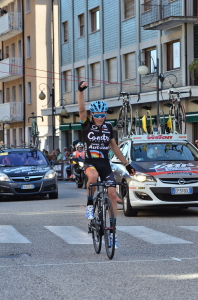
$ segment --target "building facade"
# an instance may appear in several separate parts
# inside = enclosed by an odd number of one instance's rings
[[[130,99],[134,113],[138,108],[140,116],[146,115],[146,109],[150,108],[152,116],[156,116],[156,94],[157,83],[159,83],[160,92],[159,99],[159,109],[164,111],[165,116],[169,113],[168,103],[169,99],[167,91],[173,85],[180,91],[192,91],[192,98],[188,100],[188,96],[183,96],[182,101],[185,106],[187,114],[187,130],[188,138],[192,140],[198,137],[198,99],[198,90],[196,79],[192,79],[189,72],[189,65],[198,55],[198,49],[197,0],[84,0],[59,0],[60,42],[60,70],[61,76],[60,85],[61,99],[63,99],[69,114],[69,119],[63,118],[60,126],[61,146],[69,145],[73,139],[81,138],[77,99],[77,93],[78,83],[83,80],[88,81],[89,87],[86,91],[86,108],[88,109],[91,101],[104,99],[108,104],[109,110],[108,118],[114,126],[122,102],[117,100],[120,91],[136,93],[141,93],[141,98],[138,103],[136,95]],[[141,77],[138,72],[138,67],[143,63],[147,64],[149,70],[147,75]],[[164,78],[163,82],[159,81],[156,72],[157,59],[159,59],[158,68]],[[50,115],[50,109],[43,109],[43,115]],[[114,130],[116,140],[118,131]]]
[[[1,9],[0,14],[0,82],[0,139],[2,143],[19,146],[23,143],[31,144],[31,127],[32,119],[29,119],[33,112],[35,116],[42,116],[41,111],[43,107],[53,107],[56,105],[52,103],[51,90],[55,89],[55,95],[54,99],[59,99],[59,74],[58,27],[58,6],[56,0],[47,0],[43,1],[39,0],[0,0],[0,5]],[[52,125],[52,116],[45,116],[43,121],[38,117],[38,125],[40,140],[40,148],[44,148],[48,150],[52,150],[52,146],[53,138],[55,146],[58,146],[59,140],[58,133]],[[39,95],[42,90],[47,95],[44,101],[39,100]],[[56,81],[58,83],[56,88]]]

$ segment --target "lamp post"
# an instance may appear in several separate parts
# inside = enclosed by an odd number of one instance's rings
[[[54,88],[53,86],[50,93],[50,89],[48,85],[44,83],[42,83],[39,85],[39,89],[41,90],[41,93],[39,95],[39,99],[41,100],[45,100],[46,96],[44,92],[40,89],[41,84],[42,85],[46,85],[48,89],[49,93],[49,97],[48,104],[51,96],[52,99],[52,112],[51,110],[52,114],[52,143],[53,151],[55,147],[54,142],[55,127],[54,112],[54,105],[55,101],[54,94]]]
[[[157,58],[157,61],[156,66],[153,59],[151,55],[149,54],[154,66],[154,71],[155,69],[157,74],[156,78],[157,92],[156,90],[157,94],[157,127],[159,130],[159,90],[160,92],[159,85],[159,81],[163,82],[164,80],[164,76],[161,74],[159,74],[159,58]],[[148,74],[148,67],[146,65],[142,64],[138,69],[138,73],[141,75],[145,75]]]

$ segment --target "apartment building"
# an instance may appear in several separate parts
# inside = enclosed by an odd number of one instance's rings
[[[144,116],[149,106],[153,119],[156,115],[157,81],[161,90],[159,97],[159,109],[164,111],[164,115],[168,115],[168,89],[173,85],[180,91],[192,90],[192,98],[183,97],[182,101],[186,108],[187,114],[187,132],[190,140],[198,137],[198,89],[196,85],[197,81],[191,79],[188,68],[189,64],[198,56],[198,49],[197,0],[85,0],[59,0],[60,42],[60,70],[61,74],[60,87],[60,97],[64,102],[70,117],[61,119],[60,128],[61,145],[69,145],[73,139],[81,137],[77,100],[77,88],[80,81],[86,79],[90,85],[86,92],[86,108],[88,109],[91,101],[104,99],[108,103],[109,109],[108,119],[114,126],[121,103],[118,98],[119,91],[141,93],[141,99],[137,104],[137,96],[131,97],[131,102],[134,114],[138,108],[140,116]],[[141,77],[138,72],[138,68],[143,63],[147,63],[149,71],[147,75]],[[159,81],[156,72],[157,59],[159,59],[158,67],[159,71],[165,78],[164,82]],[[43,115],[50,115],[50,108],[41,110]],[[116,140],[118,131],[113,130]]]
[[[23,143],[30,144],[31,140],[31,129],[32,119],[29,119],[32,115],[41,116],[41,111],[43,107],[54,107],[59,98],[59,80],[58,33],[58,6],[56,0],[0,0],[0,5],[1,9],[0,14],[0,80],[0,141],[5,144],[18,146]],[[51,151],[53,147],[58,146],[59,141],[58,132],[55,127],[57,122],[53,120],[54,116],[47,116],[42,119],[38,117],[38,127],[40,139],[40,149],[45,148]],[[47,97],[42,101],[38,98],[42,90]],[[56,92],[52,100],[52,90]]]

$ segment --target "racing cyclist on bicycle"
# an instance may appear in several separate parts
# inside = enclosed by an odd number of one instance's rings
[[[88,189],[90,183],[96,183],[99,176],[100,176],[101,181],[108,181],[111,185],[108,189],[108,195],[112,203],[114,214],[114,221],[116,226],[117,208],[117,201],[121,201],[117,196],[114,176],[111,168],[108,155],[109,150],[110,146],[112,150],[126,168],[130,175],[134,175],[135,171],[122,154],[113,137],[113,131],[111,123],[105,121],[106,116],[108,108],[106,103],[102,101],[96,101],[92,102],[90,106],[90,110],[91,120],[89,120],[85,107],[84,95],[83,92],[89,85],[84,81],[79,83],[78,91],[78,101],[79,113],[82,126],[82,131],[84,144],[85,156],[85,173],[88,178],[87,189]],[[93,196],[89,197],[89,189],[88,192],[88,197],[86,211],[86,217],[89,219],[94,219]],[[117,234],[115,240],[115,248],[118,248]],[[95,189],[93,188],[93,194]]]

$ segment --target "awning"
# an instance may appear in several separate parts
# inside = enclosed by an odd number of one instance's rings
[[[189,112],[187,113],[186,114],[186,122],[198,122],[198,112]]]
[[[72,124],[68,123],[66,124],[62,124],[59,126],[59,130],[64,130],[65,131],[66,130],[70,130],[71,128],[70,124],[71,125]]]
[[[77,122],[75,122],[71,124],[71,129],[76,130],[82,130],[82,128],[81,123]]]

